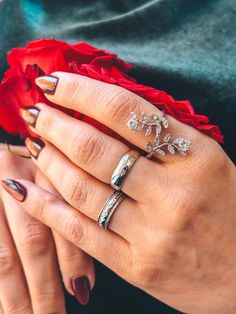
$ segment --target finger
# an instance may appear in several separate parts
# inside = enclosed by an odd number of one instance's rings
[[[53,234],[56,246],[58,259],[63,279],[63,281],[68,292],[74,295],[80,303],[84,305],[88,303],[89,300],[90,290],[92,290],[95,284],[95,271],[94,266],[93,259],[79,248],[67,240],[63,238],[60,234],[53,230]],[[54,195],[60,198],[60,195],[56,189],[42,173],[43,172],[38,171],[36,175],[35,181],[38,185]]]
[[[66,313],[65,309],[64,296],[60,274],[58,268],[57,258],[54,241],[50,230],[45,226],[24,212],[22,210],[14,201],[6,195],[4,201],[5,208],[11,208],[7,215],[9,224],[23,266],[31,297],[33,309],[35,313],[45,313],[49,310],[49,313]]]
[[[96,222],[100,211],[108,197],[112,194],[113,190],[110,186],[101,182],[76,166],[51,144],[47,143],[40,152],[37,159],[34,159],[38,167],[48,178],[67,202]],[[135,201],[127,197],[121,203],[118,209],[113,216],[110,223],[109,228],[125,238],[129,240],[135,235],[136,224],[137,220],[142,218],[142,216]],[[59,179],[58,172],[67,174]],[[37,149],[41,143],[42,148],[42,142],[37,141]],[[127,220],[131,222],[127,225]]]
[[[34,313],[51,313],[55,312],[62,313],[66,313],[64,298],[64,294],[58,266],[57,258],[55,248],[55,244],[50,229],[25,212],[23,212],[19,205],[6,193],[2,193],[2,197],[10,230],[14,240],[24,271],[30,294]],[[19,175],[20,171],[8,169],[7,172],[13,176]],[[32,179],[28,173],[27,177],[32,180]]]
[[[0,219],[1,223],[0,234],[0,298],[2,307],[4,313],[25,314],[33,314],[31,306],[30,296],[28,290],[27,285],[21,263],[18,255],[8,228],[6,219],[3,213],[2,203],[0,206]]]
[[[129,243],[122,238],[112,232],[101,229],[95,222],[76,210],[75,209],[53,195],[34,184],[26,180],[8,181],[5,180],[5,184],[8,184],[8,193],[21,195],[21,201],[20,205],[24,209],[31,215],[62,235],[62,236],[70,241],[117,273],[127,273],[127,269],[131,262],[131,255]]]
[[[54,94],[51,95],[47,94],[44,95],[52,102],[68,108],[73,109],[91,117],[112,129],[128,141],[144,150],[147,150],[147,138],[143,131],[138,133],[130,131],[127,126],[127,123],[130,119],[130,113],[135,112],[140,118],[143,111],[148,114],[156,114],[161,115],[161,112],[153,105],[144,99],[125,89],[115,85],[109,84],[83,76],[64,72],[57,72],[52,74],[59,79]],[[200,132],[193,128],[178,121],[172,117],[168,115],[169,125],[168,132],[171,133],[172,137],[186,137],[194,143],[199,137]],[[36,84],[42,88],[48,77],[36,78]],[[158,158],[165,160],[176,160],[176,158],[163,158],[158,155]],[[152,141],[153,137],[149,137],[148,139]]]
[[[54,232],[54,237],[56,244],[57,252],[60,268],[65,286],[68,292],[76,297],[76,298],[82,305],[86,305],[89,301],[91,291],[94,287],[95,283],[95,272],[93,259],[74,244],[65,239],[58,233]]]
[[[39,104],[40,113],[37,116],[36,130],[39,135],[49,141],[66,155],[75,164],[84,170],[105,183],[110,184],[112,174],[122,156],[128,152],[129,148],[127,145],[109,136],[104,134],[89,124],[77,120],[65,114],[58,110],[43,104]],[[158,177],[163,187],[165,174],[164,168],[161,164],[154,163],[141,156],[136,162],[133,167],[124,183],[122,190],[128,195],[134,199],[141,202],[146,197],[145,193],[152,188],[153,181],[157,179],[154,169],[157,168],[158,173]],[[143,190],[143,179],[148,173],[149,179],[146,183],[146,188],[141,196],[140,190]],[[31,141],[27,139],[26,144],[30,150],[32,146]],[[66,138],[66,141],[61,141],[61,138]],[[44,158],[52,159],[50,155]],[[24,110],[23,116],[27,115]]]

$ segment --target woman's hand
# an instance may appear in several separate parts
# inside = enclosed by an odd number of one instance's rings
[[[87,277],[89,280],[92,288],[94,284],[95,277],[92,259],[74,245],[55,232],[52,234],[51,230],[40,222],[21,210],[20,206],[15,202],[7,194],[0,190],[0,293],[0,313],[12,314],[49,313],[66,313],[62,280],[69,292],[75,294],[81,303],[87,303],[89,295]],[[1,178],[9,175],[14,178],[24,178],[36,183],[52,193],[58,196],[58,192],[52,186],[48,180],[41,172],[37,170],[32,161],[21,158],[7,151],[6,145],[0,144],[0,174]],[[23,147],[14,147],[14,152],[26,155],[28,151]],[[74,287],[78,290],[73,292],[72,279],[78,279],[74,281]]]
[[[112,269],[126,280],[155,297],[184,312],[205,314],[214,313],[236,313],[236,292],[236,171],[233,164],[216,142],[193,128],[179,122],[169,116],[170,132],[173,137],[182,136],[192,141],[192,146],[187,157],[179,155],[162,157],[152,161],[142,157],[136,161],[123,186],[123,191],[127,196],[115,211],[109,226],[109,230],[101,230],[96,222],[100,210],[113,189],[109,186],[111,176],[119,160],[130,149],[127,145],[100,132],[90,125],[72,118],[57,110],[42,104],[37,104],[38,110],[30,110],[22,114],[37,133],[44,139],[44,143],[34,139],[27,139],[27,145],[38,168],[46,175],[68,204],[34,184],[21,179],[16,182],[8,180],[4,184],[11,194],[14,189],[21,197],[21,206],[30,214],[55,230],[70,241]],[[137,96],[121,88],[76,75],[63,73],[54,73],[59,79],[55,94],[46,96],[54,103],[74,109],[101,122],[115,131],[133,145],[145,151],[147,138],[141,133],[133,133],[126,127],[132,111],[140,115],[143,110],[149,114],[160,112],[154,106]],[[37,83],[44,84],[44,90],[52,92],[55,84],[44,78]]]

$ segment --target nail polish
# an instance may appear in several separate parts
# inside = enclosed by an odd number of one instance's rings
[[[84,305],[88,304],[90,296],[90,285],[88,277],[84,276],[80,276],[72,278],[72,287],[74,294],[76,298],[80,304]]]
[[[54,94],[59,80],[57,77],[49,75],[50,76],[41,76],[36,78],[35,81],[36,84],[43,92],[47,94],[52,95]]]
[[[40,110],[38,108],[34,107],[25,107],[20,109],[20,114],[24,121],[29,125],[33,127],[35,127]]]
[[[21,202],[23,202],[27,194],[25,187],[18,182],[14,180],[7,178],[2,180],[1,179],[1,184],[6,191],[17,200]]]
[[[25,139],[25,143],[28,150],[31,155],[32,156],[36,159],[37,159],[42,149],[44,148],[45,144],[43,141],[38,138],[28,137]]]

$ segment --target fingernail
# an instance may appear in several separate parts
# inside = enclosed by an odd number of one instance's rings
[[[27,193],[25,187],[18,182],[14,180],[7,178],[2,180],[1,179],[1,184],[6,191],[17,200],[21,202],[23,202],[25,198]]]
[[[80,304],[84,305],[88,304],[90,296],[90,285],[88,277],[84,276],[78,276],[80,277],[76,277],[72,278],[72,287],[74,294],[76,298]]]
[[[36,84],[44,93],[53,95],[55,92],[59,79],[57,77],[50,75],[48,76],[41,76],[36,78],[35,81]]]
[[[28,137],[25,139],[25,143],[27,148],[29,152],[33,157],[37,159],[42,149],[44,148],[45,144],[43,141],[38,138]]]
[[[29,125],[33,127],[35,127],[36,123],[40,110],[38,108],[34,107],[28,107],[24,108],[21,108],[20,110],[20,114],[24,121]]]

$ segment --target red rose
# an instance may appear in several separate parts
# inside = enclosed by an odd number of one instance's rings
[[[43,93],[35,86],[35,78],[42,75],[48,75],[56,71],[61,71],[74,73],[86,76],[109,83],[118,85],[129,90],[146,99],[160,109],[176,118],[178,120],[194,127],[204,132],[219,142],[223,142],[223,137],[218,127],[209,123],[209,119],[204,116],[195,114],[194,110],[189,101],[177,101],[165,92],[146,86],[137,83],[136,80],[128,75],[131,65],[121,60],[115,54],[91,46],[85,43],[69,44],[59,41],[47,39],[30,42],[25,48],[14,48],[8,54],[8,62],[10,66],[9,70],[5,72],[4,77],[0,86],[0,126],[8,132],[16,134],[19,133],[21,137],[25,137],[30,131],[28,127],[23,121],[19,114],[19,108],[36,104],[38,102],[44,102],[54,107],[58,108],[71,115],[91,123],[104,132],[113,136],[118,137],[113,131],[96,121],[77,112],[60,107],[50,102],[45,98]]]

